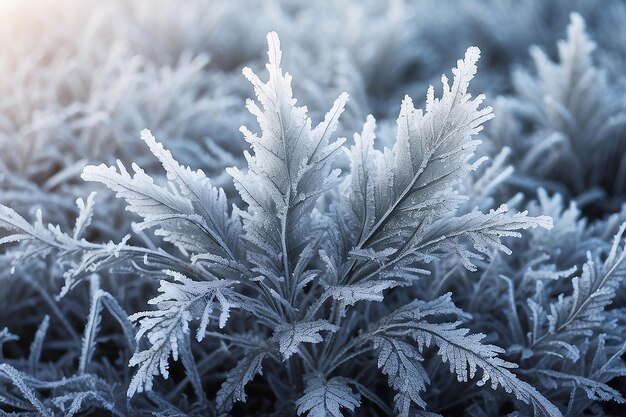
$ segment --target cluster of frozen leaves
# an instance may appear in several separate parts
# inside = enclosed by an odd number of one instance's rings
[[[592,55],[597,46],[585,31],[585,22],[579,14],[572,14],[570,23],[567,29],[567,39],[558,42],[558,59],[555,63],[538,47],[531,48],[530,52],[536,68],[536,76],[521,69],[513,74],[514,96],[498,98],[496,108],[503,120],[492,131],[493,140],[497,147],[507,146],[512,149],[512,157],[516,172],[512,181],[515,187],[531,194],[533,189],[541,187],[577,200],[580,205],[587,207],[591,216],[602,216],[619,210],[626,192],[625,174],[626,164],[623,156],[626,149],[626,112],[623,90],[618,84],[619,80],[609,79],[605,70],[594,65]]]
[[[493,116],[482,95],[472,98],[467,87],[475,75],[479,50],[471,46],[438,91],[430,87],[422,110],[406,95],[394,127],[385,119],[379,129],[362,96],[377,97],[376,113],[391,112],[380,71],[399,76],[422,55],[411,48],[402,62],[374,70],[378,57],[398,53],[411,36],[385,43],[362,36],[349,54],[324,61],[348,66],[338,69],[339,87],[350,87],[351,64],[371,69],[356,87],[357,104],[345,112],[350,122],[339,124],[349,97],[342,92],[324,117],[319,93],[312,113],[296,104],[289,74],[282,73],[282,51],[275,33],[268,34],[269,80],[247,68],[243,70],[258,98],[245,104],[261,130],[240,129],[253,150],[244,153],[247,167],[222,152],[206,166],[198,148],[176,133],[174,154],[191,167],[182,164],[146,129],[140,135],[146,151],[128,151],[115,166],[77,164],[56,179],[82,172],[82,180],[101,183],[114,192],[136,222],[127,236],[115,236],[98,209],[106,192],[76,200],[76,221],[44,212],[0,207],[1,243],[9,245],[2,260],[51,311],[35,328],[27,359],[14,359],[18,337],[5,328],[1,332],[0,355],[0,409],[24,414],[71,415],[98,408],[119,416],[153,411],[158,415],[222,415],[254,412],[272,415],[340,416],[345,415],[498,415],[513,410],[520,415],[550,416],[611,413],[600,404],[625,402],[613,381],[626,373],[623,361],[625,329],[623,303],[609,307],[619,295],[624,266],[622,211],[602,221],[585,220],[578,207],[598,200],[603,191],[620,198],[620,182],[611,189],[604,177],[592,177],[608,155],[620,155],[621,108],[606,77],[590,63],[592,46],[580,17],[574,15],[557,64],[534,51],[539,77],[520,76],[517,96],[506,100],[503,109],[507,130],[531,121],[536,133],[515,135],[533,142],[525,148],[502,149],[488,162],[476,136]],[[177,84],[203,72],[208,61],[181,57],[183,65],[161,76],[174,84],[172,96],[185,91],[181,109],[193,106],[197,92],[216,88],[202,76],[189,84]],[[309,89],[327,83],[317,67],[307,73],[306,57],[296,57],[302,78],[314,79]],[[166,124],[176,131],[189,115],[163,106],[153,112],[183,118]],[[357,122],[366,122],[350,141],[337,137]],[[318,21],[314,8],[299,15],[298,25]],[[355,52],[360,44],[377,44],[373,57]],[[392,22],[404,22],[403,7],[387,10]],[[161,91],[137,94],[141,108]],[[232,178],[237,194],[219,188]],[[563,166],[576,166],[570,176],[559,177]],[[520,189],[533,201],[528,203],[513,192]],[[22,190],[19,202],[28,203],[32,196]],[[114,345],[119,358],[103,353]],[[156,133],[164,141],[170,133],[167,128]],[[490,143],[501,141],[494,126]],[[88,317],[79,315],[84,304],[89,304]],[[224,174],[213,172],[232,162]],[[158,165],[165,175],[152,175]],[[386,147],[376,144],[379,132]],[[44,215],[59,222],[47,225]],[[33,167],[27,160],[15,165]]]

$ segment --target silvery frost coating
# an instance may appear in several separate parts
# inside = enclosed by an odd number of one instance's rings
[[[51,47],[18,35],[31,59],[21,61],[17,50],[3,64],[17,75],[0,86],[14,100],[5,100],[0,139],[3,193],[0,214],[3,271],[3,310],[0,314],[0,411],[22,415],[246,415],[369,416],[619,415],[625,399],[619,377],[625,375],[624,230],[622,164],[624,111],[618,66],[622,45],[596,24],[587,29],[582,17],[573,13],[564,39],[553,52],[571,10],[578,9],[593,22],[626,19],[626,8],[614,3],[604,9],[582,2],[467,2],[450,12],[430,1],[350,4],[247,4],[247,14],[226,2],[180,9],[176,2],[163,0],[158,7],[113,1],[81,26],[90,41],[80,45],[60,27],[52,24],[71,54],[38,60]],[[478,47],[470,47],[448,77],[433,78],[472,42],[480,45],[488,61],[477,75]],[[268,62],[262,72],[261,36],[272,28],[271,20],[286,44],[284,57],[276,32],[268,34]],[[527,31],[550,8],[554,9],[555,26]],[[495,110],[467,92],[471,81],[474,89],[487,91]],[[241,67],[257,98],[248,100],[239,71]],[[81,20],[62,6],[58,11],[69,24]],[[111,36],[105,29],[112,18],[124,29]],[[427,89],[425,99],[401,94]],[[513,71],[496,60],[526,65]],[[10,93],[15,84],[32,96]],[[501,36],[485,38],[484,27]],[[426,20],[418,7],[434,11]],[[16,137],[27,137],[10,153]],[[312,108],[298,106],[295,95]],[[7,24],[6,34],[20,29]]]

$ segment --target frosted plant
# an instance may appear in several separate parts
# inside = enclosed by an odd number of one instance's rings
[[[537,69],[537,77],[522,71],[515,73],[514,84],[517,95],[509,99],[504,99],[497,105],[504,117],[501,126],[493,135],[497,141],[511,147],[516,160],[512,162],[518,171],[513,183],[526,189],[539,185],[578,199],[581,204],[586,205],[592,203],[596,204],[595,212],[600,214],[617,210],[623,201],[624,186],[622,173],[626,164],[621,157],[625,148],[626,117],[619,90],[607,80],[606,73],[592,64],[592,53],[596,46],[587,35],[582,17],[573,13],[567,31],[567,40],[558,43],[559,60],[554,64],[540,48],[532,48],[531,53]],[[521,124],[530,125],[531,132],[522,132]]]
[[[484,309],[478,321],[498,333],[498,339],[505,343],[510,356],[518,359],[521,372],[536,381],[533,385],[542,387],[541,391],[552,401],[566,409],[568,415],[579,415],[593,408],[597,401],[613,401],[621,404],[625,402],[621,392],[608,384],[616,377],[626,375],[624,363],[621,357],[625,350],[623,330],[617,323],[624,318],[623,307],[619,305],[608,308],[613,302],[626,270],[622,243],[625,223],[616,234],[613,244],[607,252],[596,250],[587,252],[587,260],[580,268],[576,266],[567,270],[559,270],[558,265],[547,262],[548,256],[536,258],[539,262],[522,277],[500,275],[499,279],[485,280],[481,291],[497,298],[504,290],[511,298],[507,303],[500,298],[508,322],[506,325]]]
[[[422,283],[421,291],[438,295],[450,290],[457,305],[472,316],[470,329],[491,335],[506,352],[503,358],[519,364],[518,374],[531,378],[531,384],[568,415],[584,415],[603,409],[610,413],[612,401],[618,410],[624,401],[623,390],[615,382],[615,378],[625,374],[622,356],[624,348],[623,320],[624,316],[623,301],[617,298],[626,268],[623,252],[623,234],[626,224],[622,214],[617,213],[607,220],[590,224],[573,201],[566,206],[561,195],[550,196],[543,190],[538,191],[538,201],[528,205],[530,215],[548,215],[553,218],[553,228],[549,231],[539,228],[530,231],[520,238],[509,243],[515,257],[498,256],[478,265],[478,271],[473,274],[439,265],[434,271],[435,281]],[[445,390],[435,399],[441,404],[455,403],[461,398],[472,398],[478,393],[469,386],[449,392]],[[495,415],[504,405],[501,401],[471,404],[475,414]],[[433,386],[445,387],[451,385],[449,379],[433,381]],[[607,242],[606,233],[614,234],[613,243]]]
[[[188,334],[193,333],[196,340],[217,339],[239,358],[216,393],[214,405],[218,413],[228,413],[235,403],[246,399],[245,385],[261,376],[283,406],[310,415],[335,414],[364,405],[388,411],[386,392],[377,392],[379,378],[386,378],[396,393],[393,401],[396,414],[403,416],[428,406],[420,393],[427,391],[431,375],[423,365],[433,348],[461,383],[478,377],[477,384],[504,391],[539,415],[560,416],[560,412],[533,387],[512,373],[516,365],[501,358],[502,349],[482,342],[484,334],[471,334],[462,324],[467,317],[446,295],[432,300],[418,300],[392,308],[393,303],[378,304],[427,274],[426,265],[444,255],[453,252],[468,270],[477,269],[473,262],[496,251],[511,252],[501,239],[520,236],[519,229],[552,226],[550,217],[530,217],[524,212],[509,214],[506,205],[485,214],[478,211],[456,214],[465,197],[455,190],[461,180],[482,162],[469,163],[479,142],[472,138],[492,116],[490,107],[480,108],[484,96],[472,98],[466,89],[475,73],[479,52],[474,46],[458,61],[452,85],[442,76],[443,92],[438,99],[432,86],[428,91],[425,110],[416,109],[408,95],[403,101],[397,123],[397,139],[392,149],[374,149],[375,119],[370,116],[348,151],[351,160],[350,173],[344,176],[331,165],[345,141],[331,139],[348,97],[343,93],[316,127],[291,95],[291,76],[282,73],[280,44],[275,33],[268,34],[269,80],[264,82],[248,68],[243,73],[254,86],[258,102],[248,100],[247,107],[260,123],[261,136],[241,128],[254,153],[245,153],[249,170],[228,169],[247,208],[228,207],[227,196],[200,171],[180,165],[147,129],[140,136],[167,172],[167,185],[158,185],[135,163],[132,176],[120,161],[116,166],[86,166],[82,178],[102,183],[113,190],[142,221],[133,225],[137,232],[150,228],[176,250],[135,246],[126,242],[97,244],[79,237],[90,216],[91,204],[79,201],[81,213],[72,234],[38,220],[33,226],[12,210],[2,206],[1,225],[11,233],[2,242],[21,242],[18,261],[54,253],[67,263],[63,296],[80,283],[83,276],[129,260],[135,273],[160,279],[159,295],[148,302],[156,308],[129,316],[138,325],[137,348],[129,363],[136,370],[128,388],[128,397],[153,389],[155,375],[169,376],[170,357],[181,358],[199,402],[206,401],[198,368],[191,353]],[[92,330],[97,328],[99,303],[104,303],[121,322],[120,309],[105,294],[95,291],[80,364],[83,373],[94,348]],[[356,371],[380,368],[380,377]],[[20,386],[29,386],[15,375],[11,379]],[[288,391],[278,380],[288,381]]]

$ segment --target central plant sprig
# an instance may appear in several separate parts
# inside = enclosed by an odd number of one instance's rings
[[[290,76],[281,72],[281,51],[277,34],[269,33],[269,81],[263,82],[248,68],[243,73],[253,85],[258,101],[248,100],[247,107],[260,123],[261,136],[241,127],[254,152],[245,154],[249,170],[228,169],[246,208],[228,207],[227,196],[202,173],[180,165],[146,129],[140,136],[167,172],[167,186],[159,186],[135,163],[132,176],[125,167],[87,166],[82,179],[103,183],[127,201],[127,209],[142,217],[135,229],[155,228],[155,234],[179,249],[174,253],[122,244],[93,244],[79,237],[91,214],[91,204],[81,204],[81,220],[72,236],[39,221],[33,226],[10,209],[3,207],[2,226],[16,233],[2,241],[23,241],[29,257],[55,251],[68,256],[67,290],[76,284],[83,274],[128,259],[139,274],[161,278],[158,296],[148,301],[156,309],[133,314],[130,318],[139,324],[137,349],[129,364],[137,369],[128,389],[128,397],[153,388],[154,375],[168,376],[168,360],[181,356],[200,402],[205,396],[189,345],[190,323],[197,321],[195,333],[198,342],[208,336],[223,340],[239,358],[216,395],[216,409],[227,414],[236,401],[245,401],[245,385],[261,373],[267,361],[275,362],[264,369],[293,383],[292,404],[299,414],[340,416],[341,409],[356,410],[363,396],[385,408],[378,396],[364,386],[373,379],[354,372],[354,365],[379,368],[395,391],[395,410],[401,417],[427,405],[420,395],[430,382],[422,354],[432,345],[460,382],[480,376],[479,387],[490,381],[493,389],[500,387],[532,407],[536,415],[557,416],[561,413],[536,390],[510,372],[517,366],[498,357],[504,350],[482,342],[484,334],[471,334],[462,325],[466,315],[453,304],[449,294],[433,300],[416,300],[391,311],[367,308],[370,303],[382,302],[393,288],[410,285],[427,272],[424,266],[445,254],[454,253],[468,270],[476,270],[473,262],[497,250],[510,253],[501,238],[520,236],[519,229],[552,226],[550,217],[529,217],[526,212],[510,214],[505,205],[488,213],[458,210],[466,199],[459,191],[459,183],[483,161],[472,162],[479,141],[472,139],[493,116],[490,107],[481,107],[484,96],[472,98],[467,89],[476,71],[479,49],[471,46],[453,71],[453,84],[444,75],[442,97],[436,98],[433,86],[428,90],[425,110],[415,108],[408,95],[402,102],[393,149],[375,149],[375,119],[370,115],[349,149],[343,147],[344,139],[331,140],[348,97],[342,93],[320,124],[313,128],[305,107],[298,107],[292,93]],[[350,173],[343,176],[332,164],[342,148],[350,157]],[[319,203],[321,195],[333,200],[327,207]],[[215,321],[219,330],[209,330]],[[356,329],[369,325],[367,332]]]

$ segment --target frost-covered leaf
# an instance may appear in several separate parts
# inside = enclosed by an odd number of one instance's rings
[[[218,410],[223,413],[228,413],[235,402],[246,400],[245,386],[257,375],[262,375],[262,362],[268,354],[267,350],[263,349],[259,349],[248,353],[238,362],[236,366],[229,371],[224,382],[218,391],[216,401]]]
[[[300,344],[305,343],[319,343],[324,340],[320,332],[325,331],[333,333],[340,329],[339,327],[324,320],[319,320],[311,322],[302,322],[294,324],[282,324],[277,327],[273,339],[278,342],[280,352],[285,360],[298,351]]]
[[[561,416],[560,411],[529,384],[518,379],[509,369],[516,368],[515,364],[506,361],[499,357],[504,350],[496,346],[481,343],[485,334],[470,334],[468,329],[460,328],[461,321],[450,322],[440,321],[447,316],[462,314],[450,299],[450,293],[430,302],[416,301],[402,307],[381,320],[375,330],[370,333],[371,337],[384,337],[399,340],[408,339],[415,343],[419,354],[432,345],[437,346],[439,355],[444,363],[448,364],[450,370],[460,382],[466,382],[476,377],[479,369],[482,373],[482,378],[476,383],[479,387],[489,382],[492,389],[503,388],[506,392],[514,394],[517,399],[532,406],[536,414],[544,416]]]
[[[36,375],[38,367],[42,352],[44,339],[48,330],[50,320],[48,315],[46,315],[38,328],[30,348],[29,363],[30,370],[31,374]]]
[[[601,325],[605,318],[602,314],[607,306],[612,303],[618,287],[626,275],[626,270],[625,266],[626,252],[620,244],[626,229],[626,222],[620,228],[614,238],[613,244],[607,258],[604,263],[588,252],[587,261],[582,268],[582,275],[572,278],[573,294],[568,297],[560,296],[557,302],[551,305],[548,318],[550,324],[549,333],[567,333],[571,332],[587,334],[592,329]]]
[[[147,144],[151,151],[159,160],[166,171],[168,180],[177,186],[181,194],[190,200],[196,213],[202,217],[206,226],[206,231],[215,243],[232,260],[237,249],[237,242],[242,231],[240,221],[235,212],[229,217],[227,198],[223,189],[214,187],[202,170],[193,171],[188,167],[180,165],[164,147],[153,136],[148,130],[142,130],[141,135],[142,140]]]
[[[349,255],[353,257],[382,263],[397,251],[393,248],[387,248],[380,251],[376,251],[370,247],[366,249],[354,249],[349,252]]]
[[[360,301],[383,301],[384,298],[383,291],[400,285],[397,281],[387,280],[373,280],[371,281],[364,281],[351,285],[335,286],[328,289],[329,292],[333,298],[340,301],[346,306],[353,305]]]
[[[80,412],[84,403],[91,399],[100,405],[101,408],[108,411],[112,414],[121,417],[125,415],[119,411],[112,402],[106,399],[97,391],[83,391],[81,392],[73,392],[69,394],[54,397],[53,400],[54,404],[62,410],[64,416],[71,417]],[[65,404],[69,402],[69,407]]]
[[[349,276],[358,261],[376,259],[382,266],[376,271],[361,268],[362,276],[368,277],[392,268],[410,266],[418,261],[429,262],[436,258],[432,255],[439,250],[447,250],[457,255],[465,267],[472,271],[476,270],[473,260],[491,254],[493,247],[510,254],[509,249],[500,241],[504,237],[519,236],[518,230],[538,227],[551,228],[551,220],[544,215],[533,219],[524,212],[511,215],[505,205],[486,214],[473,209],[463,215],[454,215],[466,198],[454,190],[469,172],[477,168],[485,158],[469,163],[479,142],[471,138],[482,130],[482,124],[493,117],[490,107],[480,108],[484,98],[483,94],[473,99],[468,91],[469,82],[475,74],[479,51],[474,47],[467,50],[465,59],[458,61],[457,68],[453,69],[454,79],[451,87],[446,76],[442,77],[443,93],[441,98],[436,98],[432,86],[428,91],[425,111],[414,108],[412,101],[408,96],[404,99],[397,122],[397,136],[393,149],[378,150],[374,148],[375,120],[369,116],[361,134],[355,134],[355,145],[350,149],[351,173],[346,183],[344,194],[348,201],[350,215],[354,215],[359,221],[353,224],[355,236],[352,263],[344,277],[353,282],[359,280],[359,276]],[[464,239],[472,241],[475,251],[467,249]]]
[[[291,88],[291,75],[282,73],[280,44],[276,33],[272,32],[267,36],[269,62],[266,66],[269,73],[269,80],[263,83],[248,67],[242,72],[253,85],[259,104],[251,100],[247,101],[247,108],[257,119],[262,131],[261,137],[242,127],[242,132],[254,151],[253,155],[246,153],[248,168],[246,174],[235,167],[227,171],[234,179],[235,185],[249,210],[243,220],[248,240],[259,248],[262,256],[254,258],[259,267],[274,270],[278,276],[285,274],[289,280],[292,250],[308,239],[312,208],[320,196],[338,182],[339,170],[331,170],[331,164],[344,140],[330,141],[347,100],[347,94],[342,94],[320,124],[313,129],[305,107],[297,107]]]
[[[91,223],[92,219],[96,193],[93,192],[89,194],[86,201],[79,197],[76,201],[76,203],[79,209],[79,215],[76,219],[74,228],[73,233],[73,238],[77,239],[81,238],[86,229],[88,228]]]
[[[6,375],[23,395],[42,416],[49,417],[53,415],[44,405],[35,393],[31,387],[29,387],[25,380],[23,373],[6,363],[2,363],[0,366],[0,373]]]
[[[613,401],[622,404],[626,401],[620,392],[606,384],[592,379],[579,376],[551,370],[538,370],[539,376],[548,378],[552,381],[560,386],[570,386],[582,389],[589,399],[597,401]]]
[[[418,351],[412,346],[404,341],[383,336],[376,336],[372,338],[374,347],[378,352],[378,366],[383,374],[387,375],[389,379],[389,384],[396,392],[394,399],[395,407],[400,417],[408,417],[411,412],[411,406],[414,404],[422,408],[426,408],[426,402],[421,398],[420,393],[426,390],[426,386],[431,382],[422,364],[424,359]]]
[[[165,274],[173,278],[174,282],[162,280],[159,289],[161,294],[150,300],[148,304],[157,305],[157,310],[136,313],[130,316],[130,320],[139,322],[140,327],[136,336],[137,341],[145,336],[149,343],[148,349],[136,351],[129,363],[130,366],[139,366],[128,388],[128,396],[132,397],[136,392],[151,390],[154,376],[160,374],[165,378],[169,377],[168,362],[170,355],[177,361],[179,350],[179,344],[183,343],[184,335],[189,332],[189,322],[195,318],[200,318],[200,325],[197,334],[198,341],[202,339],[213,310],[213,304],[216,300],[221,310],[218,321],[220,329],[224,327],[229,316],[230,309],[241,306],[230,287],[237,281],[220,280],[200,282],[191,280],[179,272],[165,270]]]
[[[541,227],[549,230],[552,226],[552,219],[547,216],[530,217],[527,212],[508,214],[509,209],[505,204],[487,214],[472,212],[458,217],[444,218],[434,222],[422,232],[415,233],[406,252],[429,253],[439,249],[448,250],[457,255],[465,267],[471,271],[476,271],[476,266],[472,263],[472,258],[482,259],[482,255],[490,255],[494,248],[510,255],[512,251],[500,241],[507,237],[521,237],[519,230]],[[474,251],[468,250],[459,240],[467,239],[473,242]]]
[[[123,331],[131,349],[134,350],[136,346],[135,339],[135,330],[128,319],[128,315],[113,296],[108,292],[98,289],[93,293],[88,319],[85,327],[78,370],[79,374],[84,374],[95,350],[97,333],[99,332],[102,315],[102,307],[105,306],[120,325]]]
[[[345,378],[338,377],[334,377],[327,380],[319,375],[308,379],[304,394],[296,403],[298,416],[306,413],[307,417],[345,417],[340,408],[344,408],[352,412],[360,405],[360,396],[352,391]]]
[[[357,249],[398,247],[407,237],[407,229],[412,229],[429,218],[433,211],[444,207],[453,208],[456,202],[450,200],[446,202],[446,191],[466,175],[473,167],[466,162],[480,142],[470,139],[482,129],[482,123],[493,117],[490,107],[479,109],[485,96],[472,99],[467,91],[469,84],[475,73],[479,52],[477,47],[468,48],[464,61],[459,59],[457,68],[453,69],[454,78],[453,85],[449,86],[447,77],[442,76],[443,98],[435,98],[433,87],[427,93],[426,111],[414,108],[412,101],[407,95],[403,101],[398,119],[396,142],[392,150],[381,151],[374,149],[374,118],[368,118],[361,135],[355,135],[355,144],[351,149],[351,187],[348,192],[352,210],[361,222],[361,231],[357,239]]]
[[[208,234],[208,227],[202,217],[195,213],[191,200],[164,187],[155,184],[152,178],[148,175],[136,164],[131,165],[135,174],[131,176],[122,163],[118,161],[118,169],[103,164],[99,166],[87,166],[84,170],[82,176],[83,180],[100,182],[116,192],[116,196],[127,201],[127,209],[139,215],[143,220],[135,225],[138,230],[156,226],[158,227],[155,233],[174,244],[184,253],[190,252],[195,253],[208,252],[215,248]]]

